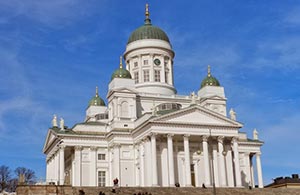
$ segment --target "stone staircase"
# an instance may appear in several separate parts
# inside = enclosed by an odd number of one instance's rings
[[[83,190],[85,193],[85,195],[98,195],[101,190],[106,195],[133,195],[134,193],[138,194],[140,192],[147,192],[153,195],[213,195],[213,188],[202,189],[204,188],[186,187],[174,188],[162,187],[145,187],[141,188],[137,187],[126,187],[118,188],[116,193],[112,193],[112,187],[82,187],[60,186],[47,186],[19,186],[17,189],[17,195],[79,195],[79,190]],[[300,195],[300,189],[286,189],[282,188],[254,189],[251,190],[243,188],[216,188],[216,195]]]

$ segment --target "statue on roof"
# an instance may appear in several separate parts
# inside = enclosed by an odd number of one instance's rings
[[[253,138],[254,140],[258,140],[258,132],[255,128],[253,131]]]
[[[52,125],[53,127],[57,127],[58,126],[57,123],[57,117],[54,113],[52,121]]]
[[[60,120],[60,129],[63,130],[64,130],[64,119],[62,117]]]
[[[230,119],[236,121],[236,112],[231,108],[229,112],[230,116]]]

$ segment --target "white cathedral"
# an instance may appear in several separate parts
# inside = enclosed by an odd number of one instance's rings
[[[233,187],[253,186],[263,187],[262,169],[260,160],[262,141],[258,139],[258,132],[254,130],[252,139],[248,138],[246,134],[240,131],[243,125],[236,121],[236,113],[231,109],[227,117],[226,99],[224,89],[216,78],[212,76],[209,66],[207,76],[203,80],[197,93],[192,93],[188,95],[178,95],[174,86],[173,65],[174,52],[167,34],[158,27],[153,26],[149,17],[148,5],[146,5],[144,24],[132,32],[128,40],[124,54],[121,58],[119,68],[113,73],[108,87],[107,104],[99,97],[97,88],[95,95],[90,101],[87,107],[85,121],[75,124],[71,129],[65,126],[62,118],[59,125],[55,115],[52,121],[52,126],[48,131],[43,150],[46,155],[46,181],[61,185],[84,186],[113,186],[113,179],[118,178],[120,186],[139,187],[159,186],[164,187],[173,187],[177,182],[182,187],[200,186]],[[123,68],[122,59],[126,62]]]

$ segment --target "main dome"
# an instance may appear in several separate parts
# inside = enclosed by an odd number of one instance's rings
[[[143,25],[132,32],[128,40],[127,44],[138,40],[149,39],[156,39],[163,40],[169,43],[170,43],[169,39],[167,35],[163,30],[158,27],[152,25],[149,17],[150,13],[149,15],[148,5],[146,5],[146,12],[145,14],[146,18],[144,21],[144,25]]]

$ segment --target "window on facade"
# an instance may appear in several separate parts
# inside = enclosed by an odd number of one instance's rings
[[[134,67],[137,67],[138,66],[138,62],[134,62]]]
[[[148,60],[144,60],[143,63],[144,65],[148,65]]]
[[[149,82],[150,80],[149,74],[149,70],[144,70],[144,82]]]
[[[139,83],[139,73],[138,72],[134,72],[134,77],[135,83]]]
[[[96,116],[96,120],[99,120],[108,119],[108,114],[106,113],[102,114],[97,114]]]
[[[154,81],[156,82],[160,82],[160,70],[155,70]]]
[[[106,182],[106,172],[104,171],[98,171],[98,186],[100,187],[104,187]]]
[[[106,155],[104,154],[98,154],[98,160],[105,160]]]

